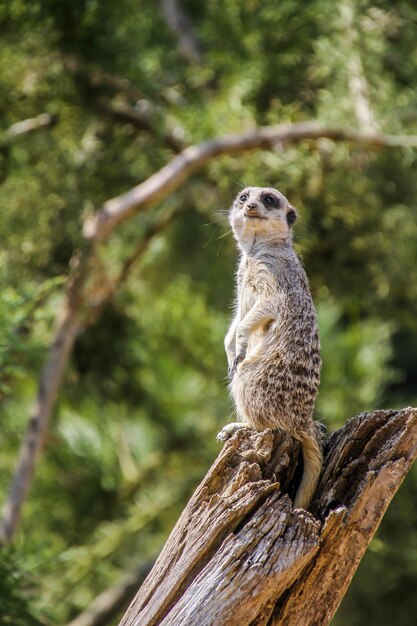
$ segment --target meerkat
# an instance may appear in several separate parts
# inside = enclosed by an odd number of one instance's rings
[[[226,425],[218,435],[219,440],[227,440],[237,429],[245,427],[257,430],[281,428],[301,443],[304,471],[294,502],[294,508],[307,508],[315,491],[321,471],[323,459],[320,425],[312,419],[320,378],[320,344],[315,310],[305,272],[292,246],[292,228],[298,216],[283,194],[272,188],[249,187],[237,195],[231,208],[229,219],[241,256],[237,274],[237,293],[234,318],[224,341],[229,369],[230,388],[239,421]]]

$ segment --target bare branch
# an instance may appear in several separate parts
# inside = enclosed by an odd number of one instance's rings
[[[58,117],[47,113],[42,113],[35,117],[18,122],[9,127],[6,131],[4,131],[0,141],[0,145],[3,147],[11,144],[16,139],[22,136],[36,131],[53,127],[58,122]]]
[[[314,140],[326,138],[336,141],[350,141],[370,148],[395,147],[417,147],[417,136],[393,136],[370,131],[366,132],[337,127],[326,127],[314,122],[303,122],[299,123],[262,127],[246,133],[225,136],[188,147],[161,169],[145,181],[124,194],[105,203],[102,209],[84,223],[84,237],[94,242],[101,242],[120,224],[139,212],[145,210],[163,199],[175,190],[188,178],[203,167],[210,159],[223,155],[258,149],[273,149],[290,143],[294,144],[304,140]]]
[[[199,65],[203,65],[203,55],[202,46],[196,35],[190,18],[181,4],[180,0],[161,0],[162,9],[168,25],[177,38],[179,43],[179,48],[182,55],[189,61],[194,64]]]
[[[0,543],[9,543],[15,534],[20,517],[22,507],[27,495],[34,474],[36,462],[43,445],[48,428],[51,414],[61,382],[64,370],[73,346],[79,327],[79,312],[82,305],[82,294],[81,287],[83,279],[82,273],[78,270],[70,282],[64,304],[57,320],[55,334],[39,382],[37,399],[33,412],[29,419],[25,436],[21,448],[16,470],[13,476],[9,494],[3,509],[0,533]]]

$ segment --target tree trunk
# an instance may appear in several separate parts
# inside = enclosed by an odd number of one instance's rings
[[[409,408],[362,414],[349,420],[345,426],[331,435],[325,445],[324,469],[310,512],[292,509],[292,501],[301,472],[298,444],[283,432],[267,430],[263,432],[239,431],[225,445],[216,461],[186,507],[153,568],[122,620],[121,626],[209,626],[244,626],[279,625],[292,626],[325,625],[330,622],[387,507],[417,455],[417,409]]]

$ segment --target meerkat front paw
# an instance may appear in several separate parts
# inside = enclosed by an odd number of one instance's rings
[[[233,378],[233,377],[237,370],[238,365],[244,360],[244,356],[242,355],[238,355],[234,360],[232,364],[229,368],[228,370],[228,374],[229,378]]]
[[[218,434],[216,438],[219,441],[226,441],[238,430],[245,428],[250,428],[249,424],[245,422],[233,422],[235,423],[230,423],[223,427],[223,428]]]

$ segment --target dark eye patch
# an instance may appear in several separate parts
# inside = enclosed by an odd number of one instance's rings
[[[271,194],[267,194],[262,197],[262,201],[264,205],[268,208],[274,208],[279,206],[279,199],[275,196]]]
[[[245,202],[246,201],[248,196],[246,195],[248,194],[241,194],[239,198],[239,199],[241,202]]]

